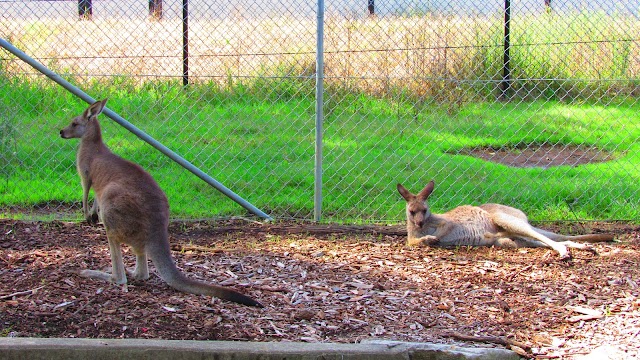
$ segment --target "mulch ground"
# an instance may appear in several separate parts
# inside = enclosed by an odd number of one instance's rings
[[[126,293],[119,287],[77,276],[79,269],[109,269],[110,263],[104,228],[75,223],[0,220],[0,330],[2,336],[39,337],[129,338],[262,341],[353,342],[371,338],[512,348],[530,358],[572,358],[599,351],[619,359],[640,356],[640,226],[622,223],[545,225],[549,229],[616,233],[618,242],[595,245],[596,253],[573,250],[573,261],[562,261],[549,249],[443,248],[406,248],[402,226],[367,226],[357,227],[288,223],[262,224],[244,221],[173,223],[170,229],[174,256],[179,267],[189,276],[232,287],[264,303],[265,309],[251,308],[207,297],[180,293],[167,286],[155,274],[147,282],[131,282]],[[134,266],[134,257],[126,251],[127,266]]]

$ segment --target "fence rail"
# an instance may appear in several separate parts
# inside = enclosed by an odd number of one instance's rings
[[[0,1],[0,36],[96,98],[109,97],[109,107],[274,218],[344,222],[401,221],[405,210],[394,185],[400,182],[415,192],[433,178],[437,184],[433,205],[437,212],[465,203],[501,202],[524,209],[535,220],[638,220],[640,121],[640,18],[636,2],[527,1],[354,1],[323,2],[246,0],[242,2],[194,0],[106,1]],[[81,191],[74,168],[75,144],[57,137],[58,130],[74,115],[83,110],[85,105],[5,50],[0,52],[0,214],[33,218],[77,218]],[[244,215],[245,210],[157,153],[105,118],[102,123],[108,145],[117,153],[146,167],[168,194],[174,218],[206,218]]]

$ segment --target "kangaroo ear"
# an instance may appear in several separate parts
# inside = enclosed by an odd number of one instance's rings
[[[412,194],[405,188],[400,184],[398,182],[397,187],[397,189],[401,196],[407,201],[411,201],[411,200],[416,197]]]
[[[435,185],[433,180],[431,180],[426,186],[425,188],[418,193],[417,197],[423,201],[425,201],[430,195],[434,189],[434,187]]]
[[[95,117],[100,114],[103,110],[105,106],[108,99],[103,99],[105,100],[97,101],[91,105],[85,110],[84,117],[88,119]]]

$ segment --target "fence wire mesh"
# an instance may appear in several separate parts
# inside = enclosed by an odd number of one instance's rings
[[[394,186],[398,181],[416,193],[432,178],[437,183],[431,206],[438,212],[466,203],[499,202],[519,207],[536,220],[638,220],[640,111],[640,38],[640,9],[636,1],[601,2],[532,0],[518,1],[328,1],[324,14],[324,64],[322,220],[334,222],[401,221],[405,207]],[[314,206],[314,170],[317,3],[304,1],[109,0],[51,1],[4,1],[0,1],[0,35],[5,39],[96,98],[110,98],[107,106],[276,219],[312,219]],[[6,51],[0,49],[0,210],[4,216],[36,218],[78,218],[81,189],[74,165],[77,142],[60,139],[58,131],[87,106]],[[245,210],[104,117],[102,123],[106,143],[118,154],[140,164],[152,174],[167,193],[174,218],[195,219],[245,215]]]

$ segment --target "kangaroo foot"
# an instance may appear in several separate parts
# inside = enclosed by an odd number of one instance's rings
[[[571,252],[567,250],[565,254],[561,254],[559,259],[562,261],[571,262],[572,260],[572,256]]]
[[[95,270],[84,269],[86,270],[80,270],[79,275],[84,277],[93,279],[100,280],[121,286],[121,290],[124,292],[128,292],[126,278],[125,276],[124,282],[118,281],[113,277],[111,273]]]
[[[97,225],[99,221],[98,214],[96,213],[91,213],[93,214],[89,214],[86,218],[87,223],[91,225]]]
[[[133,269],[129,268],[127,270],[129,277],[135,280],[139,281],[143,281],[149,279],[150,276],[147,270],[147,272],[142,271],[137,268]]]

